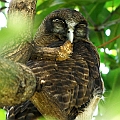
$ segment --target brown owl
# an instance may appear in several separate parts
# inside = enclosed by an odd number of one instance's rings
[[[33,42],[34,48],[33,54],[32,54],[30,59],[27,64],[31,69],[36,76],[37,84],[36,92],[34,96],[31,100],[40,113],[47,119],[50,117],[60,120],[92,120],[92,115],[102,95],[103,91],[103,82],[102,84],[99,68],[99,56],[95,47],[89,39],[88,34],[88,24],[87,22],[80,12],[74,10],[68,9],[61,9],[53,12],[46,17],[40,26],[36,35]],[[57,59],[61,55],[63,59]],[[71,48],[66,48],[68,44]],[[67,58],[65,56],[67,52]]]

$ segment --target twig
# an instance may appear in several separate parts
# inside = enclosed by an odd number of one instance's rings
[[[106,23],[96,27],[96,28],[94,29],[98,31],[103,29],[109,26],[120,23],[120,19],[118,19],[108,22],[106,22]]]
[[[118,39],[119,37],[120,39],[120,35],[117,36],[110,40],[97,47],[98,48],[104,47],[105,46]]]

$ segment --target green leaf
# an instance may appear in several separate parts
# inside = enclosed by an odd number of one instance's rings
[[[107,1],[105,6],[106,8],[111,7],[118,7],[120,4],[120,0],[114,0],[110,1]]]
[[[50,1],[45,1],[40,4],[37,8],[36,11],[44,10],[45,9],[49,7],[54,1],[55,0],[48,0]]]
[[[2,109],[0,109],[0,120],[6,120],[6,111]]]

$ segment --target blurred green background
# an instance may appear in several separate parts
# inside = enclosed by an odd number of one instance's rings
[[[97,48],[98,51],[100,56],[100,63],[101,61],[100,67],[101,75],[105,85],[105,91],[102,100],[100,101],[98,110],[97,115],[94,119],[95,120],[120,120],[120,0],[38,0],[36,8],[36,14],[34,24],[34,34],[41,22],[44,18],[46,16],[51,12],[57,9],[62,8],[70,8],[75,9],[81,12],[87,20],[89,23],[89,33],[90,39]],[[3,38],[7,31],[3,28],[5,27],[7,18],[5,6],[7,7],[10,3],[3,2],[1,2],[5,0],[1,0],[0,5],[0,34],[0,41],[2,37]],[[4,116],[5,112],[2,111],[4,110],[0,110],[0,120],[5,120]],[[7,35],[8,39],[9,35]]]

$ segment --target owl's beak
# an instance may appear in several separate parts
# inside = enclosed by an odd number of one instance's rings
[[[74,33],[73,35],[74,31],[71,27],[70,29],[69,27],[67,35],[68,39],[68,41],[69,39],[71,43],[73,43]]]

